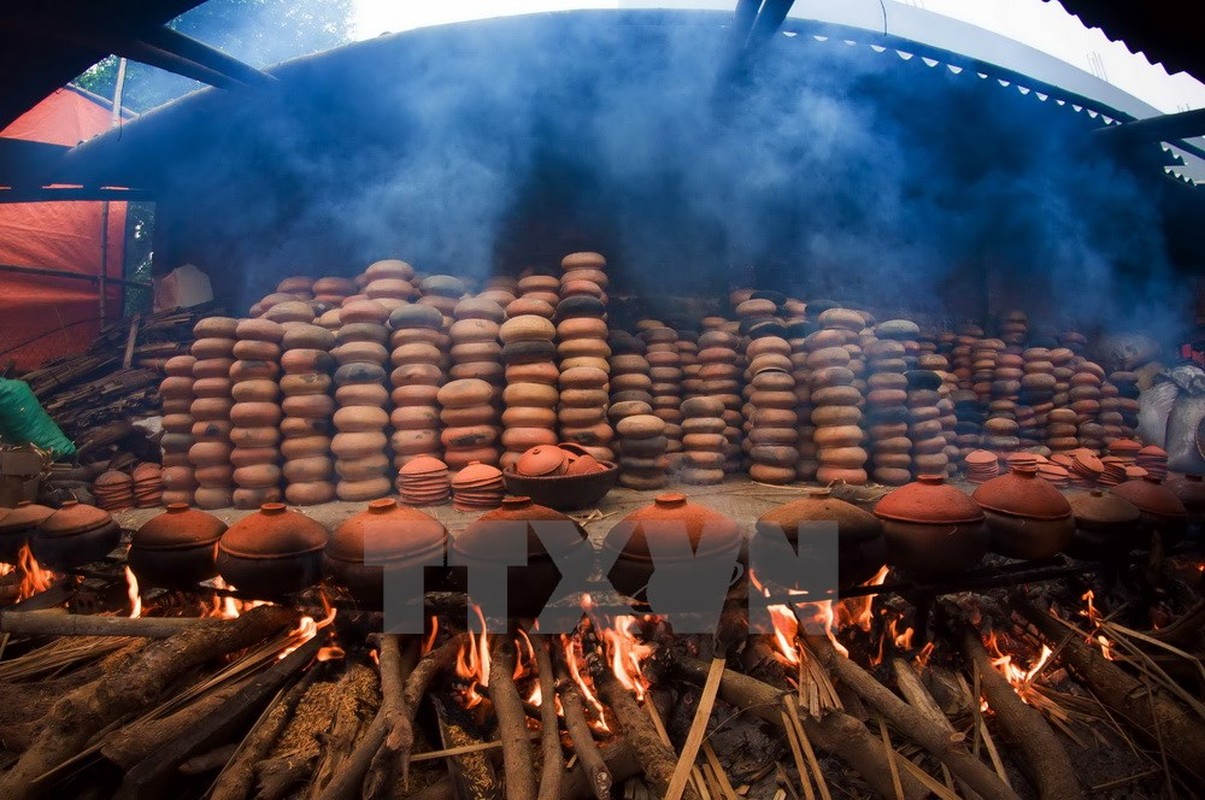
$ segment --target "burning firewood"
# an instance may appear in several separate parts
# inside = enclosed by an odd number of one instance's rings
[[[609,800],[614,779],[593,737],[583,704],[583,698],[577,682],[571,677],[562,651],[558,647],[553,654],[556,676],[556,691],[560,698],[566,726],[579,761],[579,770],[587,779],[596,800]]]
[[[308,796],[316,800],[324,796],[324,790],[336,780],[351,759],[357,742],[367,730],[380,702],[377,681],[372,669],[367,664],[351,663],[347,667],[338,690],[339,701],[330,725],[322,737],[322,752],[313,775]]]
[[[515,658],[514,644],[510,636],[499,636],[495,641],[489,674],[489,685],[503,750],[506,794],[508,800],[535,800],[537,794],[531,745],[527,735],[526,717],[521,698],[514,684]]]
[[[97,636],[167,638],[183,631],[199,627],[213,629],[230,624],[226,621],[210,618],[184,617],[140,617],[136,618],[62,613],[58,608],[44,611],[22,612],[0,612],[0,633],[33,636]]]
[[[555,800],[559,797],[564,770],[564,759],[561,746],[560,729],[556,708],[555,679],[549,645],[545,636],[534,635],[531,641],[535,652],[540,694],[543,769],[540,776],[538,800]]]

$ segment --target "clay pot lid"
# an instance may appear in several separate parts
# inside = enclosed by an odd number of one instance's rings
[[[998,462],[998,456],[994,453],[990,451],[980,449],[968,453],[964,459],[964,462],[969,465],[990,465]]]
[[[1138,454],[1142,456],[1160,458],[1166,458],[1168,453],[1163,449],[1154,444],[1145,446],[1138,450]]]
[[[227,529],[227,525],[216,517],[203,511],[190,508],[187,503],[171,503],[166,508],[165,512],[154,517],[141,526],[132,537],[131,546],[143,549],[166,550],[184,549],[216,543]]]
[[[0,518],[0,535],[8,534],[23,531],[37,527],[41,522],[54,513],[54,509],[26,500],[20,500],[13,509],[4,509],[4,514]]]
[[[459,488],[476,488],[502,480],[502,472],[493,466],[474,461],[458,472],[452,480],[452,486]]]
[[[527,496],[516,495],[503,497],[499,506],[485,513],[475,521],[469,524],[454,540],[451,545],[453,550],[471,555],[474,548],[467,546],[481,539],[488,539],[496,528],[492,527],[500,522],[535,522],[546,521],[567,522],[571,523],[584,542],[589,536],[576,521],[562,512],[535,503]],[[542,541],[529,523],[527,530],[527,548],[528,556],[537,558],[547,556],[547,551]]]
[[[427,561],[426,556],[435,551],[443,551],[447,538],[447,530],[437,519],[419,510],[401,505],[391,498],[383,498],[371,502],[365,510],[354,515],[344,522],[335,530],[326,547],[326,553],[334,560],[364,563],[366,548],[375,561]]]
[[[1039,457],[1034,454],[1028,453],[1013,453],[1007,457],[1006,462],[1011,468],[1020,467],[1026,468],[1031,467],[1036,468],[1039,463]]]
[[[1134,465],[1131,465],[1126,467],[1124,472],[1127,479],[1136,480],[1144,478],[1149,475],[1148,471],[1142,467]]]
[[[1075,458],[1072,469],[1081,474],[1093,476],[1101,474],[1104,470],[1103,462],[1099,458],[1092,454],[1080,452]]]
[[[603,471],[607,468],[591,455],[587,453],[573,458],[568,464],[565,473],[567,475],[584,475]]]
[[[759,529],[764,523],[781,527],[789,534],[798,532],[796,526],[802,523],[822,521],[835,521],[838,526],[838,535],[845,542],[863,541],[879,538],[882,534],[882,525],[874,515],[848,502],[832,496],[831,489],[816,487],[805,489],[803,497],[776,507],[759,517],[757,522]]]
[[[1009,473],[990,480],[978,487],[972,495],[972,499],[982,508],[1006,515],[1035,519],[1050,520],[1066,518],[1071,512],[1070,505],[1064,496],[1046,481],[1036,479],[1037,467],[1023,467],[1017,466]]]
[[[402,474],[408,476],[423,476],[437,474],[448,470],[447,464],[439,459],[431,456],[419,456],[406,463],[399,471]]]
[[[516,473],[525,476],[540,477],[566,473],[568,465],[568,453],[556,446],[540,445],[529,449],[515,462],[514,469]]]
[[[1142,451],[1142,445],[1138,442],[1132,439],[1117,439],[1110,443],[1108,448],[1111,453],[1123,453],[1132,454]]]
[[[1076,492],[1068,495],[1068,500],[1071,506],[1073,515],[1077,521],[1083,521],[1100,524],[1119,524],[1137,522],[1141,514],[1139,509],[1121,496],[1097,488],[1087,492]]]
[[[53,537],[71,536],[101,528],[113,523],[111,515],[106,510],[80,503],[76,500],[68,500],[58,509],[44,519],[38,528],[38,534]]]
[[[699,504],[690,503],[686,495],[674,492],[658,494],[653,503],[629,514],[609,531],[603,543],[603,548],[615,552],[619,552],[627,559],[648,561],[652,559],[647,540],[645,526],[672,523],[679,527],[670,529],[675,534],[684,526],[695,555],[705,555],[731,547],[734,542],[743,542],[745,535],[736,521],[721,513]],[[700,540],[706,527],[707,533],[707,548],[700,550]]]
[[[916,481],[894,490],[882,498],[874,507],[874,515],[882,519],[911,523],[953,525],[980,522],[984,520],[983,510],[972,498],[956,488],[945,483],[944,477],[939,475],[920,475]]]
[[[97,477],[94,482],[94,486],[99,487],[124,487],[132,484],[133,478],[129,475],[123,472],[116,470],[108,470]]]
[[[1114,487],[1109,491],[1128,501],[1144,512],[1159,516],[1178,518],[1187,517],[1187,511],[1179,497],[1156,476],[1149,474],[1141,478],[1128,480]]]
[[[273,559],[290,558],[322,550],[326,545],[328,537],[326,529],[319,523],[300,513],[288,510],[284,503],[265,503],[258,512],[245,517],[229,527],[219,542],[219,549],[234,556],[247,559]]]

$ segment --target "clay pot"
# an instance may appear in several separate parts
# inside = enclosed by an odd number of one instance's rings
[[[971,498],[984,510],[991,535],[993,551],[1013,558],[1036,559],[1052,557],[1069,546],[1074,535],[1075,525],[1070,505],[1060,492],[1045,481],[1038,479],[1036,465],[1013,466],[1010,473],[988,480],[976,489]]]
[[[30,550],[40,564],[55,571],[66,571],[103,558],[119,544],[122,530],[106,511],[71,500],[64,503],[61,508],[45,518],[30,538]]]
[[[1141,511],[1130,502],[1119,496],[1099,489],[1072,493],[1067,498],[1071,506],[1076,528],[1071,553],[1078,558],[1101,561],[1124,557],[1134,544],[1140,544],[1140,531]]]
[[[576,510],[595,506],[614,485],[618,475],[618,467],[613,462],[601,461],[602,470],[587,473],[538,476],[520,475],[512,467],[503,472],[507,490],[513,494],[529,497],[543,505],[563,511]],[[565,451],[567,445],[561,444],[560,449]]]
[[[51,508],[21,499],[13,509],[0,509],[0,562],[16,565],[20,549],[28,543],[30,537],[42,522],[55,511]]]
[[[602,545],[615,559],[608,577],[615,589],[642,604],[650,602],[645,589],[655,570],[664,570],[680,581],[688,582],[697,580],[697,566],[692,566],[694,562],[660,558],[654,564],[648,541],[649,536],[680,537],[684,531],[696,557],[710,556],[717,557],[735,548],[738,563],[735,567],[733,581],[742,578],[746,555],[743,532],[735,521],[706,507],[688,502],[686,496],[678,493],[666,493],[657,496],[652,504],[630,514],[609,531]],[[680,609],[657,607],[657,613],[672,613]],[[704,547],[702,540],[705,529],[707,536]]]
[[[348,589],[357,601],[377,611],[383,607],[384,570],[424,566],[437,567],[442,566],[448,531],[436,519],[420,511],[400,505],[394,499],[379,499],[370,503],[367,509],[351,517],[335,530],[323,554],[323,569],[328,578]]]
[[[888,549],[888,563],[922,577],[940,577],[959,572],[977,564],[987,550],[990,539],[983,510],[974,500],[954,487],[946,485],[942,476],[922,475],[916,481],[893,491],[881,499],[874,509],[874,513],[882,522]]]
[[[321,554],[328,538],[326,530],[321,524],[299,513],[290,511],[281,503],[266,503],[257,512],[238,521],[224,533],[218,545],[217,568],[223,579],[245,593],[264,598],[278,597],[302,590],[316,582],[320,578]]]
[[[553,509],[533,503],[530,498],[521,495],[503,498],[501,507],[488,512],[467,527],[451,544],[456,562],[467,566],[449,569],[449,589],[467,591],[467,572],[475,567],[497,566],[500,560],[493,557],[496,541],[508,525],[526,524],[527,565],[507,566],[508,615],[512,618],[537,616],[548,603],[561,580],[561,572],[539,536],[571,536],[575,540],[567,545],[573,549],[572,561],[577,565],[594,560],[594,551],[583,529],[569,517]],[[547,524],[536,534],[542,523]]]
[[[781,531],[801,557],[809,551],[807,523],[835,522],[837,526],[838,546],[839,586],[843,588],[863,583],[875,575],[887,560],[887,546],[882,524],[874,515],[838,498],[832,497],[829,489],[812,489],[802,498],[771,510],[758,519],[756,529],[761,536]],[[800,537],[800,526],[804,528],[805,536]],[[823,549],[816,552],[827,554],[829,550]]]
[[[215,546],[228,527],[225,523],[213,516],[202,511],[191,509],[185,503],[172,503],[165,512],[148,521],[134,533],[126,559],[141,585],[183,589],[195,588],[196,584],[217,575],[215,560]]]
[[[1126,481],[1112,488],[1110,492],[1128,501],[1139,509],[1145,527],[1153,533],[1157,532],[1161,535],[1164,546],[1175,545],[1186,531],[1188,518],[1187,510],[1182,502],[1171,489],[1164,485],[1159,477],[1150,475],[1140,479]]]

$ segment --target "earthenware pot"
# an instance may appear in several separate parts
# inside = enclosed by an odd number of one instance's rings
[[[1187,509],[1179,497],[1156,476],[1149,475],[1143,478],[1126,481],[1112,488],[1110,492],[1123,498],[1138,508],[1142,514],[1143,523],[1150,531],[1159,533],[1164,546],[1175,545],[1186,531],[1188,519]]]
[[[833,497],[829,489],[812,489],[802,498],[775,508],[760,517],[755,528],[758,535],[768,535],[775,532],[781,532],[801,556],[814,549],[817,555],[829,554],[828,548],[813,548],[808,539],[825,534],[823,528],[810,524],[830,522],[836,524],[839,587],[847,587],[863,583],[875,575],[887,560],[887,546],[882,524],[874,515],[838,498]]]
[[[1038,559],[1051,557],[1069,546],[1074,535],[1075,526],[1071,506],[1061,493],[1047,482],[1036,477],[1036,466],[1014,466],[1010,472],[987,481],[976,489],[971,498],[985,511],[994,551],[1013,558]]]
[[[1071,506],[1076,529],[1071,552],[1077,558],[1100,561],[1123,557],[1132,547],[1142,543],[1141,528],[1141,513],[1138,508],[1120,496],[1100,489],[1069,493],[1067,498]]]
[[[218,575],[215,561],[216,545],[228,526],[219,519],[203,511],[192,509],[185,503],[172,503],[165,512],[152,518],[136,531],[131,540],[127,561],[141,585],[184,589],[195,588],[196,584]]]
[[[56,571],[65,571],[103,558],[117,546],[121,537],[121,528],[106,511],[70,499],[56,511],[45,518],[30,538],[30,548],[34,557],[41,565]]]
[[[914,482],[899,488],[884,496],[874,508],[874,514],[882,521],[888,550],[888,562],[913,574],[924,577],[941,577],[964,570],[978,563],[987,550],[990,538],[982,508],[966,494],[946,484],[942,476],[922,475]]]
[[[281,503],[266,503],[257,512],[238,521],[223,534],[218,546],[217,567],[222,578],[245,594],[265,598],[278,597],[299,591],[315,583],[321,575],[321,555],[328,538],[326,529],[319,523],[299,513],[290,511]]]
[[[27,544],[30,537],[42,522],[55,511],[51,508],[21,499],[13,509],[0,509],[0,562],[16,565],[21,548]]]

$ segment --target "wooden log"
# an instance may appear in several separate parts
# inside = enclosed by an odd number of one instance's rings
[[[609,800],[614,779],[595,741],[585,713],[582,694],[577,683],[570,674],[559,648],[553,650],[556,680],[556,691],[560,698],[566,728],[569,733],[583,776],[588,779],[595,800]]]
[[[980,686],[996,719],[1014,742],[1042,799],[1047,800],[1076,800],[1083,796],[1073,766],[1065,749],[1040,712],[1023,702],[1006,679],[995,670],[978,634],[965,626],[961,632],[962,650],[969,664],[978,671]]]
[[[556,706],[555,676],[547,636],[534,634],[531,638],[535,656],[541,695],[541,744],[543,766],[539,781],[538,800],[559,800],[564,776],[564,757],[561,745],[560,726]]]
[[[1190,710],[1127,673],[1104,657],[1100,651],[1084,643],[1081,636],[1023,598],[1016,597],[1013,604],[1050,645],[1058,662],[1090,689],[1097,699],[1112,712],[1128,721],[1137,733],[1160,746],[1169,758],[1199,780],[1205,780],[1205,722]]]
[[[63,697],[47,717],[44,730],[12,768],[0,778],[0,796],[10,800],[24,800],[35,796],[34,779],[78,753],[97,732],[122,717],[149,708],[176,678],[185,671],[206,661],[252,645],[295,623],[298,617],[294,611],[274,606],[262,606],[215,630],[205,627],[189,629],[167,639],[156,641],[139,652],[123,671],[113,670],[106,676]]]
[[[177,769],[180,774],[185,776],[194,777],[220,770],[226,765],[234,754],[237,748],[237,744],[228,744],[187,759],[181,763]]]
[[[0,633],[28,636],[99,636],[138,637],[164,639],[188,629],[205,627],[216,629],[229,624],[229,620],[193,617],[114,617],[94,615],[59,613],[55,610],[23,612],[0,611]]]
[[[406,679],[404,694],[404,712],[410,725],[413,726],[414,720],[422,700],[431,684],[437,676],[453,667],[460,649],[466,643],[466,638],[462,635],[452,637],[423,657]],[[404,786],[408,783],[409,767],[412,746],[403,745],[401,752],[401,767]]]
[[[1146,636],[1164,643],[1182,647],[1190,646],[1201,630],[1205,625],[1205,600],[1198,600],[1190,609],[1167,625],[1162,628],[1145,632]]]
[[[308,797],[318,800],[329,786],[339,777],[355,751],[357,743],[366,732],[376,714],[380,702],[377,677],[374,670],[365,664],[353,663],[348,665],[339,683],[338,702],[329,728],[323,737],[323,748],[309,787]]]
[[[888,757],[880,742],[861,722],[843,711],[831,710],[818,719],[804,714],[800,715],[805,732],[814,746],[842,760],[862,778],[879,797],[896,798]],[[726,703],[749,713],[781,729],[785,727],[781,713],[783,696],[789,691],[727,668],[721,677],[720,696]],[[707,663],[675,652],[671,667],[679,675],[700,686],[705,682],[708,670]],[[922,785],[909,775],[900,774],[904,800],[922,800],[929,795]]]
[[[663,743],[650,718],[641,708],[629,690],[620,683],[611,672],[604,659],[601,664],[597,663],[591,665],[591,675],[600,698],[609,708],[643,772],[646,780],[653,788],[658,796],[664,796],[668,790],[677,760],[677,756],[672,749]],[[682,796],[691,800],[702,800],[693,786],[687,784]]]
[[[255,778],[255,767],[268,753],[285,727],[298,703],[320,672],[317,668],[311,668],[291,687],[274,701],[244,738],[233,756],[219,775],[209,796],[209,800],[246,800],[250,794]]]
[[[898,697],[851,660],[837,652],[826,636],[810,635],[805,637],[806,643],[826,669],[881,713],[904,736],[922,746],[948,766],[952,772],[986,800],[1020,800],[1015,792],[1003,783],[989,767],[966,750],[958,739]]]
[[[491,697],[498,724],[499,736],[502,743],[506,794],[507,800],[536,800],[537,794],[531,743],[527,735],[526,716],[521,698],[513,680],[516,658],[513,640],[510,636],[500,636],[495,639],[488,678]]]

